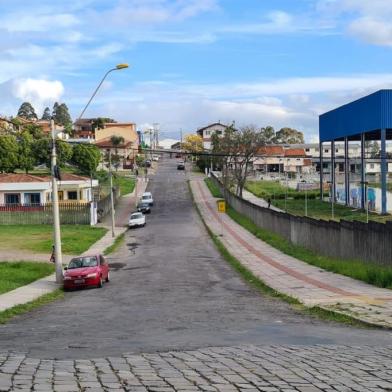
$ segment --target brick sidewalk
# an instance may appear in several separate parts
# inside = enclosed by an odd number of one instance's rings
[[[295,298],[307,306],[318,306],[346,314],[368,323],[392,328],[392,291],[375,287],[359,281],[312,266],[285,254],[274,248],[257,238],[225,214],[217,213],[216,199],[212,197],[207,187],[202,179],[191,178],[191,188],[196,202],[206,224],[214,234],[221,235],[220,239],[231,254],[271,288]]]

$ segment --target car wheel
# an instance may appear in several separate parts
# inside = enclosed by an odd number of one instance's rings
[[[110,274],[108,271],[108,274],[105,280],[107,282],[111,281],[110,280]]]
[[[104,287],[103,286],[103,281],[102,276],[101,276],[97,287],[100,288]]]

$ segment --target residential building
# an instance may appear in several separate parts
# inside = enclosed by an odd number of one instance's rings
[[[230,127],[219,122],[217,122],[204,127],[197,130],[197,134],[201,136],[203,140],[203,146],[204,150],[211,150],[212,147],[211,142],[212,135],[216,134],[216,135],[220,136],[224,136],[225,131]]]
[[[39,205],[51,203],[52,195],[52,179],[48,176],[40,176],[29,174],[22,174],[6,173],[0,175],[0,205],[11,206]],[[61,181],[58,181],[58,194],[60,203],[89,203],[92,199],[92,188],[98,187],[98,180],[91,180],[90,178],[67,173],[63,173],[61,177]]]
[[[272,174],[289,173],[291,176],[296,175],[308,174],[312,172],[312,161],[306,154],[304,148],[292,148],[285,145],[266,145],[259,150],[258,155],[253,161],[253,170],[266,174]]]

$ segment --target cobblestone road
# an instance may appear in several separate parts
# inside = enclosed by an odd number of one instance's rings
[[[6,391],[112,391],[159,392],[182,391],[218,391],[227,392],[242,391],[246,392],[257,391],[313,392],[322,391],[392,391],[392,348],[351,347],[337,346],[244,346],[238,347],[208,348],[190,351],[183,351],[148,354],[125,354],[120,357],[111,357],[104,359],[78,360],[49,360],[29,359],[24,354],[0,353],[0,391]]]

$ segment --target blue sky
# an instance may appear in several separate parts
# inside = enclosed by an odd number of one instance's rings
[[[238,125],[273,126],[277,128],[288,126],[304,131],[307,141],[316,141],[318,132],[318,114],[374,90],[392,87],[392,0],[75,0],[68,2],[56,0],[26,1],[16,0],[12,1],[0,0],[0,96],[1,100],[0,115],[14,115],[23,100],[31,101],[40,114],[46,105],[51,107],[56,100],[67,103],[74,118],[78,115],[104,73],[118,63],[127,62],[132,68],[112,73],[84,116],[109,116],[121,121],[135,121],[141,129],[153,123],[160,123],[163,137],[178,137],[180,128],[189,133],[211,121],[234,122]]]

